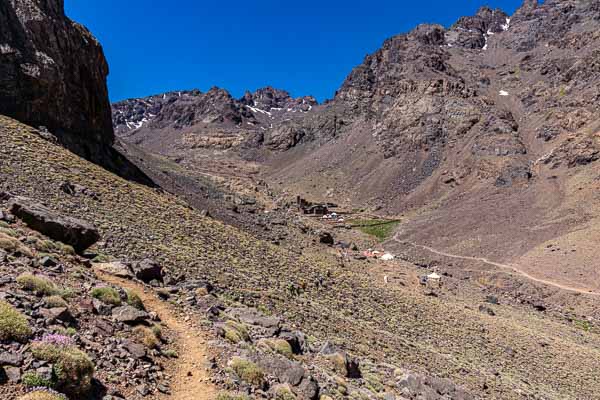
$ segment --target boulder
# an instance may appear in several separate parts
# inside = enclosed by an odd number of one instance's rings
[[[143,282],[148,283],[154,280],[161,282],[163,281],[163,275],[162,268],[159,264],[154,261],[149,259],[146,259],[141,261],[135,262],[132,265],[132,269],[135,277]]]
[[[284,340],[288,342],[291,347],[293,353],[298,355],[303,353],[307,350],[305,334],[299,331],[294,332],[284,332],[280,333],[279,337]]]
[[[287,383],[293,386],[298,386],[301,382],[305,374],[305,370],[300,363],[279,356],[268,354],[257,353],[252,357],[254,362],[262,368],[267,374],[275,376],[282,383]]]
[[[7,351],[4,351],[0,352],[0,366],[6,366],[19,367],[23,364],[23,360],[24,360],[22,355],[17,353],[12,353]]]
[[[123,322],[129,324],[134,324],[144,322],[149,319],[149,315],[145,312],[128,305],[124,306],[117,307],[112,310],[112,315],[114,320],[119,322]]]
[[[312,376],[305,376],[299,386],[295,390],[298,395],[299,399],[314,400],[319,399],[319,391],[320,391],[318,383]]]
[[[21,378],[21,372],[20,368],[14,367],[0,367],[0,384],[9,383],[16,384],[20,382]]]
[[[110,263],[100,263],[94,264],[94,268],[101,272],[121,278],[129,279],[133,279],[133,274],[129,266],[121,262],[112,262]]]
[[[146,357],[146,347],[142,344],[137,343],[130,341],[124,341],[123,344],[123,348],[129,352],[135,359],[141,359],[145,357]]]
[[[46,319],[52,321],[56,321],[69,322],[73,321],[73,316],[66,307],[55,307],[57,308],[44,309],[40,309],[39,313]]]
[[[319,233],[319,243],[329,245],[333,245],[335,241],[332,234],[328,232],[324,231],[320,232]]]
[[[340,374],[345,377],[350,378],[361,378],[362,376],[360,369],[359,362],[357,359],[351,357],[347,354],[343,352],[338,352],[327,356],[331,363],[334,371]]]
[[[279,332],[281,320],[276,317],[268,317],[261,314],[258,310],[251,308],[234,308],[227,310],[227,314],[228,314],[246,324],[260,329],[266,336],[274,336]]]
[[[10,209],[13,214],[22,220],[31,228],[53,239],[72,246],[78,253],[82,253],[86,249],[98,241],[100,237],[98,230],[92,225],[84,221],[75,218],[62,216],[27,198],[23,197],[16,197],[10,200]]]

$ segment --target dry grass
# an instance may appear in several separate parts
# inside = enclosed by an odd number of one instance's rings
[[[96,287],[98,288],[93,288],[91,292],[91,296],[103,302],[103,303],[115,306],[120,306],[122,303],[119,293],[116,289],[109,287]]]
[[[248,384],[258,387],[263,387],[265,383],[265,376],[263,370],[256,364],[249,360],[238,357],[234,357],[229,364],[238,377]]]
[[[21,275],[17,278],[17,282],[20,284],[23,290],[30,291],[34,293],[39,296],[52,296],[61,294],[63,291],[56,287],[54,283],[48,279],[43,277],[26,273]]]
[[[142,326],[137,326],[133,331],[134,334],[140,342],[150,349],[154,349],[159,347],[161,343],[162,335],[160,328],[156,326],[151,328],[146,327]]]
[[[27,340],[32,334],[27,318],[17,311],[16,309],[6,302],[0,300],[0,341],[13,340],[22,342]]]
[[[55,384],[58,389],[74,396],[86,394],[90,390],[94,371],[94,365],[90,359],[85,353],[74,346],[61,346],[49,343],[38,342],[31,345],[31,351],[34,357],[40,360],[48,362],[53,364],[53,372],[56,380]]]

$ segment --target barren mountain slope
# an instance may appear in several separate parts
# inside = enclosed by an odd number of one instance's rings
[[[488,256],[499,261],[513,261],[545,277],[550,276],[585,287],[596,271],[591,243],[597,238],[597,183],[594,165],[600,156],[599,127],[597,121],[600,72],[597,67],[599,3],[584,1],[528,1],[512,16],[484,7],[476,16],[460,19],[451,29],[427,25],[390,39],[351,73],[335,98],[320,114],[331,113],[345,122],[341,132],[321,132],[320,140],[274,156],[268,180],[285,189],[356,206],[370,205],[390,214],[406,216],[400,230],[402,239],[467,255]],[[549,244],[570,242],[571,246],[561,252],[544,250]],[[575,237],[590,237],[579,246],[573,248]],[[348,109],[359,117],[348,117]]]
[[[6,118],[1,119],[1,133],[4,144],[0,171],[2,186],[16,193],[32,197],[52,208],[90,220],[100,227],[104,243],[98,250],[125,259],[149,256],[160,261],[172,273],[185,272],[188,278],[206,278],[245,304],[265,306],[273,312],[283,315],[290,323],[322,340],[327,339],[367,359],[449,378],[462,385],[477,398],[519,399],[534,396],[557,399],[596,398],[599,390],[595,376],[600,358],[597,350],[600,339],[594,331],[585,334],[562,319],[509,306],[498,306],[498,317],[491,317],[452,297],[437,298],[425,296],[413,286],[383,285],[376,275],[365,273],[365,265],[361,262],[341,264],[324,251],[306,249],[303,256],[265,244],[220,223],[204,218],[177,199],[149,188],[126,182],[42,139],[31,129]],[[84,186],[97,196],[70,196],[59,188],[66,180]],[[390,390],[401,390],[389,382]]]

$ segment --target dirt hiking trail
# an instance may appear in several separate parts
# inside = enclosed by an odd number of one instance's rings
[[[500,263],[488,260],[487,258],[481,257],[462,256],[437,250],[428,246],[418,244],[401,240],[398,237],[399,233],[397,233],[392,240],[400,244],[406,244],[423,249],[438,255],[450,258],[481,262],[501,269],[508,270],[532,281],[540,283],[560,289],[573,292],[594,296],[600,296],[600,293],[584,288],[578,288],[562,284],[548,280],[534,277],[518,267],[518,266]]]
[[[216,400],[218,390],[209,382],[209,374],[205,371],[206,351],[206,340],[198,329],[193,327],[177,318],[177,314],[171,306],[157,298],[155,293],[139,284],[110,275],[95,269],[94,271],[99,278],[108,283],[120,286],[124,289],[134,291],[139,295],[148,311],[155,312],[160,318],[162,324],[174,333],[174,341],[179,357],[173,360],[175,364],[166,367],[166,372],[172,375],[173,379],[170,387],[171,395],[161,395],[155,398],[159,399],[180,400]]]

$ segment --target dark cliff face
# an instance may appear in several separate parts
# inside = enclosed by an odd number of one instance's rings
[[[9,115],[34,126],[43,125],[59,136],[64,134],[82,136],[87,140],[110,144],[113,140],[111,118],[106,81],[108,66],[100,44],[84,27],[65,17],[62,0],[10,0],[0,3],[0,81],[0,113]]]
[[[64,0],[1,0],[0,5],[0,114],[10,116],[35,127],[45,126],[70,150],[125,177],[149,183],[148,179],[141,174],[111,147],[115,139],[112,126],[111,111],[106,81],[109,70],[101,45],[85,27],[71,20],[64,14]]]

